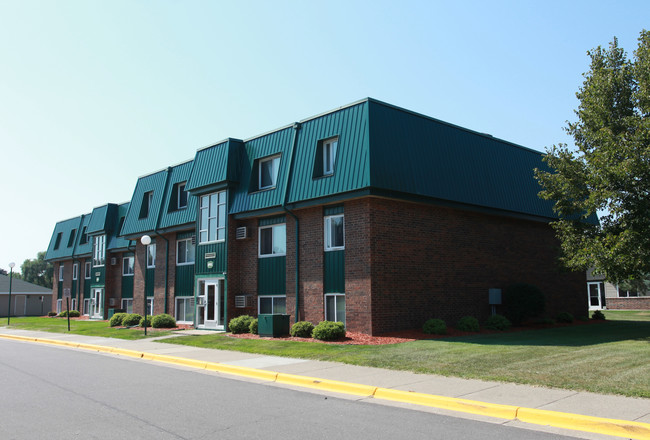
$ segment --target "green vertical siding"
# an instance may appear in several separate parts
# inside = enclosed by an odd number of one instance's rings
[[[262,258],[258,259],[258,295],[286,295],[286,257],[282,256],[283,257],[276,257]]]
[[[146,296],[149,297],[154,295],[155,272],[155,268],[147,268],[145,274],[145,288]]]
[[[182,266],[176,266],[175,281],[175,296],[179,297],[194,296],[194,277],[195,269],[194,265],[186,265]]]
[[[227,268],[226,254],[227,248],[226,241],[213,243],[196,246],[196,252],[195,271],[197,275],[220,274],[226,272]],[[206,258],[206,255],[211,253],[215,254],[215,258]],[[209,261],[213,261],[213,266],[211,269],[207,267]]]
[[[103,266],[101,267],[91,267],[91,276],[90,283],[88,284],[95,286],[104,286],[105,282],[105,267]]]
[[[58,292],[57,299],[62,299],[63,295],[63,283],[62,281],[58,281]],[[58,274],[57,275],[58,277]]]
[[[330,251],[324,253],[324,287],[325,293],[345,293],[345,253],[344,249],[339,251]]]
[[[134,276],[124,276],[122,277],[121,288],[121,298],[133,298],[134,284]]]

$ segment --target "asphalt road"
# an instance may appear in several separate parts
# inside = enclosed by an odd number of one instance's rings
[[[351,400],[326,397],[321,395],[220,377],[214,373],[194,371],[112,356],[0,339],[0,439],[157,439],[283,439],[409,439],[553,439],[570,438],[528,430]]]

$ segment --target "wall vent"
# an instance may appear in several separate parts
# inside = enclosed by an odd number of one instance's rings
[[[236,228],[236,239],[238,239],[239,240],[248,238],[247,229],[247,227],[240,227]]]
[[[117,264],[117,260],[116,257],[112,257],[110,260],[111,265],[115,265]]]
[[[238,308],[242,308],[251,307],[252,305],[252,295],[236,295],[235,298],[235,307]]]

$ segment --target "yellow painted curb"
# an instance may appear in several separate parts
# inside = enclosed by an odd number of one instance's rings
[[[540,425],[547,425],[581,431],[590,432],[633,439],[650,440],[650,424],[623,420],[611,419],[545,410],[526,408],[521,407],[517,413],[517,417],[520,421]]]
[[[409,403],[439,408],[506,419],[515,419],[517,413],[518,407],[514,406],[489,403],[482,402],[450,397],[433,395],[399,390],[382,388],[377,388],[374,398]]]
[[[205,361],[200,361],[186,358],[182,358],[173,356],[165,355],[157,355],[155,354],[151,356],[151,360],[155,361],[168,363],[175,364],[197,368],[201,369],[205,369],[207,362]]]
[[[143,354],[143,353],[138,351],[120,348],[114,348],[106,347],[105,348],[110,350],[104,350],[103,347],[102,346],[102,351],[107,351],[111,353],[126,356],[137,358],[142,358]]]
[[[114,349],[112,347],[108,347],[96,345],[91,344],[79,343],[77,347],[82,349],[101,352],[110,352]]]
[[[208,362],[205,368],[206,370],[229,374],[247,377],[257,379],[268,381],[275,381],[278,373],[271,371],[239,366]]]
[[[13,335],[8,335],[0,334],[0,338],[1,337],[8,339],[11,339],[23,341],[36,342],[37,340],[37,338],[32,337],[28,337]]]
[[[276,383],[288,384],[303,387],[325,390],[361,396],[373,396],[377,388],[372,386],[338,381],[283,373],[277,373]]]
[[[79,344],[80,343],[64,341],[48,339],[40,338],[35,338],[34,341],[37,342],[46,343],[46,344],[63,346],[77,348]]]

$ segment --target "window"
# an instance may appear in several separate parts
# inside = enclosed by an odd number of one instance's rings
[[[93,261],[93,266],[97,267],[98,266],[103,266],[105,263],[105,235],[102,235],[94,237]]]
[[[195,246],[192,242],[191,238],[180,240],[177,241],[177,258],[176,265],[184,265],[193,264],[195,261]]]
[[[147,245],[146,251],[147,259],[147,268],[155,268],[156,258],[156,244],[154,243],[150,243],[152,244]]]
[[[70,304],[71,309],[69,310],[77,310],[76,302],[76,298],[72,298]]]
[[[286,255],[286,224],[276,224],[278,225],[267,226],[259,228],[259,257],[265,257],[282,256]]]
[[[153,204],[153,191],[148,191],[150,192],[145,192],[143,195],[140,212],[139,216],[139,220],[140,219],[148,218],[150,209]]]
[[[338,138],[334,138],[323,142],[323,175],[332,175],[334,172],[334,166],[336,157],[336,153],[338,144]]]
[[[178,188],[177,193],[177,208],[179,209],[183,209],[187,207],[187,202],[188,196],[186,190],[185,192],[186,182],[182,182],[184,183],[179,183],[177,187]]]
[[[341,322],[345,325],[345,294],[325,294],[325,320],[330,321],[337,322]]]
[[[259,190],[276,187],[276,183],[279,166],[280,156],[275,156],[270,158],[259,160]]]
[[[125,218],[124,216],[120,217],[120,218],[116,232],[116,235],[121,235],[121,231],[124,223]]]
[[[56,250],[60,247],[60,243],[62,238],[62,232],[59,232],[56,237],[54,248],[54,250]]]
[[[226,191],[201,196],[200,201],[199,236],[199,244],[225,240],[226,204]]]
[[[80,239],[80,244],[86,244],[87,242],[87,227],[84,226],[82,229],[82,233]]]
[[[77,280],[78,278],[79,267],[79,263],[74,263],[73,265],[73,269],[72,278],[73,280]]]
[[[91,277],[91,263],[89,262],[85,262],[84,274],[84,278],[86,279],[90,279]]]
[[[154,304],[154,299],[153,297],[149,297],[148,299],[147,297],[147,313],[149,316],[153,316]]]
[[[286,314],[286,296],[258,296],[258,314]]]
[[[121,307],[124,311],[126,313],[133,313],[133,299],[122,299],[121,302]]]
[[[90,298],[85,298],[83,302],[83,315],[88,316],[89,316],[90,308],[91,301]]]
[[[76,234],[76,229],[72,229],[70,233],[67,245],[68,248],[73,246]]]
[[[178,323],[193,323],[194,321],[195,299],[192,297],[177,297],[176,300],[175,318]]]
[[[325,217],[325,232],[324,237],[325,247],[325,251],[340,250],[345,249],[344,219],[344,215],[334,215]]]
[[[62,311],[62,299],[57,299],[56,308],[57,315],[58,313],[59,315]]]
[[[134,274],[134,256],[127,256],[123,257],[123,262],[122,275],[125,276],[133,276]]]
[[[60,265],[59,268],[59,281],[63,281],[64,277],[64,265]]]

